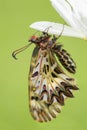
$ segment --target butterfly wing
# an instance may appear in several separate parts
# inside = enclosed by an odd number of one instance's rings
[[[29,78],[29,105],[31,114],[34,119],[40,122],[45,122],[49,121],[53,118],[55,118],[57,114],[61,112],[61,108],[64,104],[64,101],[66,97],[73,97],[72,90],[77,90],[76,84],[73,78],[70,77],[65,74],[59,65],[54,56],[54,55],[50,49],[46,50],[44,50],[40,49],[42,48],[36,47],[33,52],[30,69]]]
[[[53,49],[53,50],[61,63],[65,69],[71,73],[75,73],[76,71],[76,65],[74,61],[71,57],[69,53],[64,49],[63,50],[62,45],[56,45]]]

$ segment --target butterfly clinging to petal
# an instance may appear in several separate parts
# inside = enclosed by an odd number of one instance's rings
[[[62,45],[57,42],[58,39],[59,38],[54,35],[50,35],[46,32],[42,32],[42,35],[38,37],[39,36],[32,36],[29,40],[30,43],[34,43],[35,45],[32,56],[31,61],[30,69],[28,78],[29,82],[29,87],[28,85],[29,91],[29,107],[32,117],[36,120],[40,122],[46,122],[51,120],[57,116],[61,111],[61,107],[64,106],[66,97],[67,98],[72,98],[73,96],[72,90],[78,90],[78,88],[75,81],[72,77],[68,76],[64,70],[61,66],[62,66],[68,71],[71,73],[75,73],[76,71],[76,65],[68,52],[64,49],[63,49]],[[30,44],[27,45],[27,46],[13,52],[13,57],[16,58],[15,55],[21,51],[27,48]]]

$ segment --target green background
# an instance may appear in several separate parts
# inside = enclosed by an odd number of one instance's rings
[[[11,55],[14,50],[19,48],[27,44],[28,43],[27,41],[31,35],[33,35],[36,31],[37,30],[30,29],[29,26],[32,22],[44,20],[64,23],[63,19],[62,19],[52,7],[49,0],[0,0],[0,130],[54,130],[52,129],[59,130],[86,130],[87,128],[87,73],[87,41],[85,41],[81,39],[66,37],[61,37],[59,41],[63,43],[64,47],[69,51],[77,64],[77,72],[74,77],[78,80],[77,81],[80,91],[75,92],[75,98],[73,99],[67,99],[66,104],[63,108],[62,112],[57,118],[52,120],[51,122],[45,123],[39,123],[33,120],[29,112],[28,105],[28,72],[29,70],[31,57],[34,46],[34,45],[30,46],[27,50],[22,53],[21,52],[18,56],[18,60],[17,61],[13,59]]]

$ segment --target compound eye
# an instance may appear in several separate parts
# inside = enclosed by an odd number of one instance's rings
[[[38,37],[37,36],[33,36],[28,40],[31,42],[36,41]]]

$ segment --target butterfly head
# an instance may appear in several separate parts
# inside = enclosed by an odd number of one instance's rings
[[[36,42],[38,39],[38,37],[34,35],[30,37],[28,41],[33,43],[37,43]]]
[[[43,32],[42,35],[38,36],[35,35],[31,36],[29,40],[28,41],[32,43],[38,44],[39,45],[41,43],[47,42],[49,40],[50,36],[49,34],[48,36],[48,33]]]

